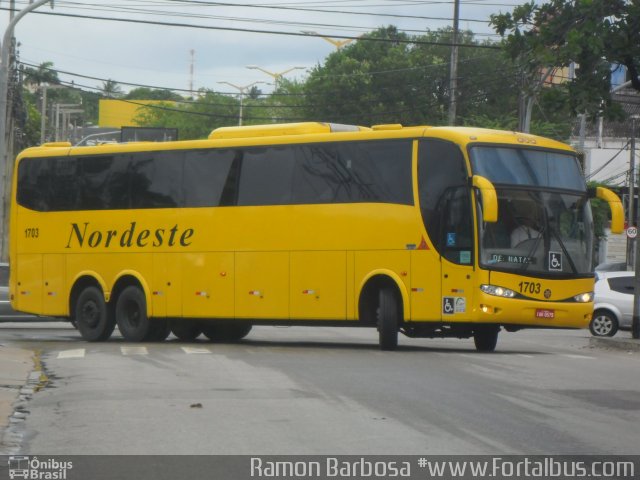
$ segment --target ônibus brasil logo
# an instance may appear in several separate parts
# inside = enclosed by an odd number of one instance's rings
[[[20,456],[10,456],[8,460],[9,477],[11,480],[15,479],[36,480],[67,480],[67,471],[73,468],[72,461],[61,461],[49,458],[41,461],[38,457]]]

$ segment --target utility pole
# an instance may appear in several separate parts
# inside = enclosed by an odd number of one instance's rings
[[[13,35],[16,24],[28,13],[53,0],[40,0],[30,4],[14,16],[10,21],[5,31],[0,49],[0,172],[8,171],[10,173],[0,180],[0,260],[5,261],[8,259],[8,244],[7,240],[8,226],[7,204],[6,200],[8,191],[10,190],[12,168],[8,158],[7,129],[8,105],[8,85],[10,53]]]
[[[635,198],[636,184],[635,161],[635,127],[636,119],[632,115],[632,125],[630,145],[630,161],[628,189],[628,194],[629,198],[628,203],[628,216],[627,225],[630,227],[635,225]],[[627,270],[632,271],[635,265],[634,258],[636,239],[634,239],[627,237]]]
[[[456,117],[456,110],[457,82],[458,50],[459,20],[460,0],[454,0],[454,7],[453,30],[453,36],[451,53],[450,64],[449,94],[450,96],[449,101],[448,124],[451,125],[455,125]]]
[[[640,271],[640,247],[640,242],[636,240],[635,263],[634,292],[634,298],[632,324],[632,338],[636,339],[640,339],[640,277],[638,274]],[[637,122],[640,116],[636,115],[631,116],[632,125],[630,147],[630,159],[633,165],[635,163],[636,140],[637,132]],[[636,180],[634,176],[631,183],[635,183]]]

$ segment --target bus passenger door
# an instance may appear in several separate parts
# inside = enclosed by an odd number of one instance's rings
[[[451,142],[438,139],[427,138],[419,141],[418,158],[418,191],[421,213],[425,228],[438,254],[441,265],[438,273],[433,272],[432,278],[438,278],[440,285],[434,288],[441,295],[437,304],[439,319],[445,322],[465,321],[470,318],[473,295],[474,234],[469,182],[465,159],[462,151],[459,146]],[[421,252],[415,251],[416,256]]]
[[[469,190],[465,185],[448,189],[443,195],[441,205],[441,229],[440,238],[442,289],[442,321],[465,321],[470,319],[474,293],[474,257],[474,241],[472,216]]]

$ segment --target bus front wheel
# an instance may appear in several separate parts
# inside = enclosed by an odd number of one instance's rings
[[[379,300],[377,312],[377,327],[379,334],[379,345],[381,350],[396,350],[398,342],[399,318],[399,307],[397,297],[391,288],[383,288],[379,293]]]
[[[115,321],[109,313],[101,290],[96,287],[91,286],[84,289],[77,298],[72,322],[75,322],[75,325],[84,339],[91,342],[108,340],[115,329]]]
[[[478,352],[491,352],[495,351],[496,346],[500,327],[486,327],[484,328],[480,328],[474,331],[473,335],[475,347]]]
[[[153,334],[154,330],[147,315],[145,296],[141,289],[135,286],[128,286],[122,292],[117,300],[115,312],[116,312],[116,321],[121,334],[127,341],[138,342],[148,339],[149,336]]]

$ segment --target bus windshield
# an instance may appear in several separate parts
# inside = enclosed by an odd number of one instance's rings
[[[498,221],[494,223],[480,223],[480,263],[487,268],[518,273],[558,276],[575,275],[589,275],[592,269],[592,244],[593,234],[592,217],[585,184],[576,159],[573,155],[555,152],[483,146],[471,148],[471,156],[474,173],[485,176],[494,183],[498,197]]]

